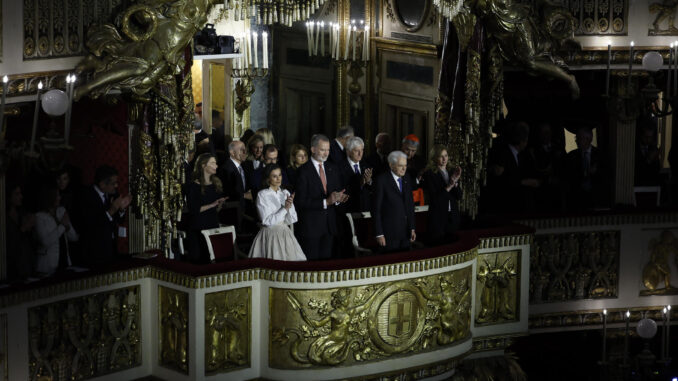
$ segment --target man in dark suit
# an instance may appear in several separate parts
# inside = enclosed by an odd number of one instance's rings
[[[83,257],[86,263],[91,266],[109,263],[113,261],[117,252],[116,240],[118,224],[122,223],[126,208],[130,205],[131,198],[129,194],[125,196],[118,196],[117,192],[118,184],[118,173],[116,169],[110,166],[105,165],[96,169],[95,174],[94,185],[86,189],[81,200],[82,221],[81,234],[82,245],[84,250]]]
[[[327,162],[330,150],[330,141],[325,135],[314,135],[311,142],[311,160],[299,167],[294,200],[298,216],[298,228],[294,232],[298,234],[299,242],[305,255],[309,259],[327,259],[331,257],[333,242],[333,237],[337,234],[336,215],[336,207],[342,203],[346,202],[348,198],[341,187],[339,171],[335,166]]]
[[[419,183],[422,177],[425,166],[425,161],[421,156],[417,155],[416,156],[420,142],[417,136],[413,134],[409,134],[402,139],[401,146],[401,151],[406,154],[407,160],[407,165],[406,176],[409,177],[412,189],[416,189],[420,188]]]
[[[362,160],[364,152],[364,141],[359,137],[351,137],[346,144],[347,159],[340,163],[339,168],[342,181],[342,188],[344,188],[349,196],[349,199],[342,209],[344,213],[351,212],[369,211],[373,175],[373,171],[364,160]]]
[[[222,182],[224,194],[228,199],[229,203],[237,200],[239,203],[237,208],[228,207],[222,210],[222,219],[229,223],[235,223],[238,230],[242,233],[242,223],[243,216],[246,210],[246,200],[252,201],[252,195],[245,171],[242,165],[247,156],[244,143],[240,141],[234,141],[229,144],[229,157],[223,165],[219,166],[217,174]]]
[[[391,171],[380,174],[375,180],[372,205],[372,215],[375,225],[376,240],[383,252],[408,250],[416,238],[414,212],[414,205],[410,180],[405,176],[407,167],[407,157],[402,151],[395,151],[389,154],[388,159]]]
[[[389,133],[382,132],[377,134],[375,141],[375,148],[371,154],[366,158],[367,166],[373,168],[373,175],[375,177],[381,173],[389,170],[389,168],[387,157],[391,150],[391,139]]]
[[[609,196],[607,186],[607,169],[600,151],[592,145],[593,137],[593,133],[591,129],[586,127],[582,127],[577,130],[575,141],[578,148],[569,152],[565,158],[564,169],[564,175],[566,180],[566,184],[569,188],[568,195],[568,208],[575,209],[588,209],[607,205]]]
[[[656,129],[654,126],[646,126],[642,128],[636,145],[635,164],[635,181],[634,185],[639,186],[655,186],[660,185],[661,181],[660,173],[661,165],[660,153],[657,146]]]
[[[532,190],[540,185],[539,181],[531,175],[527,157],[521,154],[527,146],[529,137],[529,126],[524,123],[517,123],[508,127],[507,141],[493,146],[488,159],[488,178],[487,191],[484,196],[491,212],[512,213],[529,209],[532,199],[529,195]]]
[[[343,162],[346,158],[345,146],[348,139],[354,136],[354,129],[350,126],[346,126],[340,128],[337,132],[336,138],[331,143],[330,148],[329,161],[333,163],[334,165],[338,165]]]

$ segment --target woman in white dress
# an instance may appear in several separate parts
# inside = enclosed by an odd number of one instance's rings
[[[260,191],[257,196],[256,205],[263,226],[255,238],[249,253],[249,258],[265,258],[290,261],[305,261],[306,257],[288,225],[297,222],[297,216],[293,201],[294,196],[287,191],[280,188],[282,181],[281,167],[276,164],[271,164],[266,167],[264,175],[269,187]]]
[[[59,193],[57,189],[46,189],[42,191],[41,198],[42,203],[41,210],[35,216],[35,233],[37,242],[35,272],[51,275],[56,272],[60,264],[60,257],[62,257],[62,266],[66,267],[72,265],[68,251],[68,241],[77,241],[79,237],[72,225],[68,214],[65,208],[60,205],[61,201]]]

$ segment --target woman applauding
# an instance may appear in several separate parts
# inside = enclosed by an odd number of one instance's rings
[[[256,205],[263,226],[255,238],[249,253],[249,258],[261,257],[279,260],[296,261],[307,260],[301,248],[288,225],[297,222],[297,215],[293,202],[294,196],[287,191],[281,189],[282,177],[281,167],[276,164],[266,166],[264,176],[269,187],[260,191],[257,196]]]
[[[458,201],[463,193],[458,183],[462,172],[460,167],[453,168],[449,160],[447,149],[441,145],[435,145],[429,155],[430,161],[423,175],[426,198],[429,202],[428,221],[428,244],[436,245],[452,241],[454,232],[458,229],[460,221]]]
[[[189,186],[187,198],[187,204],[189,212],[189,229],[187,237],[189,249],[188,251],[189,261],[200,264],[209,262],[209,254],[206,243],[202,236],[201,231],[205,229],[219,228],[218,211],[227,197],[222,197],[222,183],[216,175],[217,167],[215,156],[210,153],[203,153],[196,160],[193,175],[193,181]]]

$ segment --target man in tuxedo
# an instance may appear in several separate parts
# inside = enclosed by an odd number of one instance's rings
[[[338,165],[346,159],[346,154],[345,149],[346,143],[348,139],[354,136],[354,129],[350,126],[346,126],[341,128],[337,132],[336,140],[335,138],[331,143],[329,157],[329,161],[336,165]]]
[[[387,157],[391,149],[391,139],[389,134],[385,132],[379,132],[375,139],[375,150],[366,158],[367,166],[373,168],[374,173],[372,174],[376,177],[377,175],[390,169],[388,162]]]
[[[592,145],[593,137],[593,133],[591,129],[586,127],[582,127],[577,130],[575,141],[578,148],[569,152],[565,158],[564,171],[564,175],[566,179],[566,183],[569,188],[568,196],[568,208],[581,209],[588,209],[603,206],[607,204],[606,196],[609,196],[607,188],[607,178],[606,167],[602,156],[598,148]]]
[[[266,188],[264,176],[265,168],[269,165],[278,163],[279,151],[277,147],[273,144],[266,144],[263,149],[263,163],[258,168],[253,170],[249,177],[252,191],[253,199],[256,199],[256,194],[262,189]],[[282,169],[282,185],[284,186],[288,185],[288,181],[286,171]]]
[[[342,203],[346,202],[348,198],[341,186],[341,181],[338,169],[332,164],[327,161],[330,151],[330,139],[323,135],[314,135],[311,141],[311,159],[299,168],[294,200],[298,216],[298,229],[294,230],[298,234],[299,242],[305,255],[309,259],[327,259],[331,257],[334,237],[337,233],[336,216],[336,207]]]
[[[81,202],[82,220],[81,235],[80,235],[84,252],[83,257],[88,265],[92,266],[109,263],[115,260],[117,249],[116,241],[118,224],[122,223],[126,208],[130,205],[131,198],[129,194],[125,196],[119,196],[117,192],[118,184],[118,173],[116,169],[106,164],[96,169],[93,186],[85,189]]]
[[[242,233],[242,219],[246,209],[246,200],[252,201],[252,195],[245,171],[242,165],[243,161],[246,159],[247,155],[244,143],[240,141],[234,141],[229,144],[229,157],[223,165],[219,166],[217,174],[222,182],[224,194],[228,199],[229,202],[236,201],[240,202],[238,208],[231,208],[223,209],[222,214],[229,223],[235,221],[237,229]]]
[[[375,180],[372,205],[372,216],[375,226],[376,241],[384,252],[409,250],[411,243],[416,240],[414,212],[414,205],[410,181],[406,175],[407,163],[407,155],[401,151],[394,151],[389,154],[388,159],[390,167],[390,171],[381,174]]]

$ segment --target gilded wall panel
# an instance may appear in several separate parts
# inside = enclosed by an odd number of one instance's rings
[[[251,327],[251,288],[247,287],[205,294],[205,366],[206,374],[213,374],[243,368],[250,367]]]
[[[643,287],[640,292],[640,296],[663,295],[678,295],[678,289],[676,286],[676,276],[672,272],[673,265],[678,266],[678,240],[676,237],[676,231],[666,230],[654,232],[654,237],[649,239],[647,247],[647,252],[642,270],[642,275]]]
[[[158,286],[159,313],[160,341],[160,365],[188,374],[189,359],[188,358],[188,349],[189,305],[188,307],[189,298],[188,293],[161,286]]]
[[[381,360],[399,355],[423,352],[458,343],[470,336],[471,286],[472,266],[442,274],[414,279],[360,286],[318,290],[270,289],[269,306],[271,317],[271,327],[269,349],[269,367],[285,369],[347,365]]]
[[[23,55],[25,60],[83,55],[85,53],[83,45],[84,37],[89,27],[95,24],[101,24],[112,21],[120,10],[123,2],[131,2],[123,0],[23,0]]]
[[[479,254],[478,259],[476,279],[476,313],[475,320],[476,326],[508,322],[519,320],[520,294],[520,250]]]
[[[619,260],[620,252],[620,231],[590,231],[585,232],[537,235],[531,248],[530,269],[530,303],[555,302],[592,298],[616,298],[618,294]]]
[[[49,379],[54,381],[87,379],[127,369],[141,365],[140,322],[140,286],[133,286],[80,297],[35,307],[28,309],[29,369],[30,380]]]

